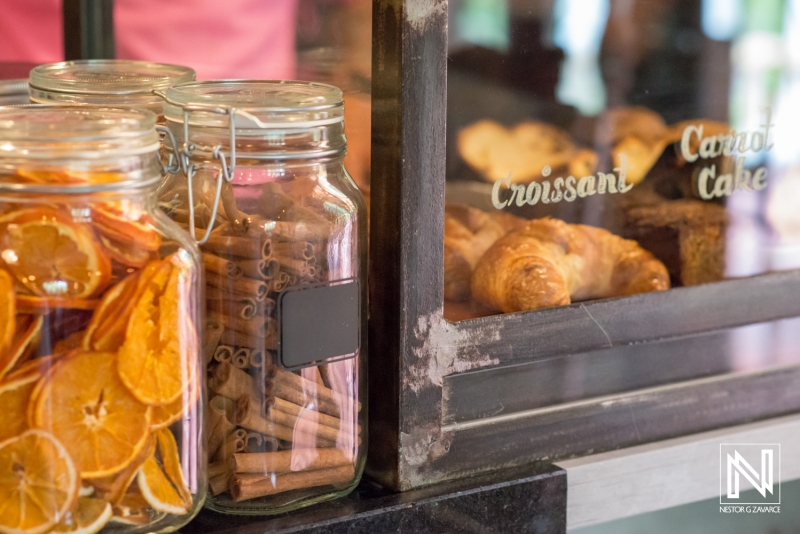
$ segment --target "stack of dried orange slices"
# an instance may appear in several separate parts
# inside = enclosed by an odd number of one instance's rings
[[[144,526],[169,514],[184,515],[196,507],[184,473],[190,463],[181,454],[170,426],[195,408],[200,391],[196,369],[198,341],[192,318],[196,272],[186,252],[180,250],[160,259],[161,239],[149,215],[138,211],[124,201],[97,203],[81,210],[64,206],[26,207],[0,212],[0,506],[0,533],[37,534],[49,532],[96,533],[111,521]]]

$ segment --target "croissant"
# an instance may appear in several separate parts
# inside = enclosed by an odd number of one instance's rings
[[[457,143],[459,154],[466,163],[481,174],[484,179],[490,182],[509,176],[513,183],[523,183],[542,179],[543,168],[549,167],[553,170],[566,168],[576,176],[583,176],[594,173],[597,162],[597,156],[593,151],[576,147],[568,133],[552,125],[534,121],[526,121],[509,128],[491,120],[481,120],[459,131]]]
[[[445,209],[444,266],[444,291],[446,299],[457,301],[467,300],[470,295],[470,282],[473,270],[479,259],[492,244],[511,230],[520,227],[524,224],[524,220],[501,212],[491,214],[464,205],[448,204]]]
[[[573,300],[613,297],[669,289],[670,281],[666,267],[649,252],[640,247],[635,241],[623,239],[603,229],[577,224],[569,224],[555,219],[546,218],[529,221],[523,228],[511,232],[491,246],[477,264],[472,276],[471,287],[473,298],[488,307],[507,313],[569,304]]]

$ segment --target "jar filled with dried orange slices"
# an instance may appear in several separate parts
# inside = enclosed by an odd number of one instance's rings
[[[199,253],[193,240],[157,209],[156,190],[161,177],[156,116],[151,111],[82,106],[24,106],[0,110],[0,532],[31,533],[66,532],[167,532],[186,524],[202,505],[206,491],[202,408],[203,384],[199,355]]]
[[[244,514],[272,514],[343,495],[355,487],[363,470],[366,444],[366,222],[363,198],[342,164],[346,149],[341,90],[326,84],[274,81],[218,81],[181,84],[168,89],[164,110],[173,137],[167,141],[179,149],[182,173],[161,188],[160,206],[199,240],[205,267],[207,317],[204,355],[209,378],[208,437],[210,494],[206,505],[217,511]]]
[[[149,109],[159,116],[159,122],[163,122],[162,99],[154,92],[165,90],[172,85],[195,80],[195,71],[189,67],[135,60],[93,60],[77,60],[41,65],[32,69],[29,78],[29,91],[31,102],[45,104],[90,104]]]

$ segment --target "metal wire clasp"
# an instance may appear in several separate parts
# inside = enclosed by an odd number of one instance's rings
[[[183,142],[179,149],[174,134],[164,126],[156,128],[168,135],[173,148],[169,166],[165,167],[165,171],[174,174],[182,170],[187,177],[189,206],[190,230],[193,239],[200,245],[205,244],[208,240],[216,220],[222,193],[223,179],[229,183],[233,180],[236,164],[236,114],[243,114],[255,119],[250,114],[231,106],[215,106],[200,104],[186,104],[174,101],[161,91],[153,91],[156,95],[160,96],[167,104],[181,108],[183,112]],[[195,211],[192,182],[196,173],[203,165],[197,165],[192,162],[192,155],[205,154],[219,161],[220,172],[217,181],[214,203],[212,210],[210,222],[211,226],[201,239],[197,239],[195,225]],[[228,115],[230,155],[226,156],[222,145],[217,145],[209,150],[199,149],[197,145],[190,141],[189,132],[189,116],[190,112],[201,112]],[[177,161],[172,161],[173,155]]]

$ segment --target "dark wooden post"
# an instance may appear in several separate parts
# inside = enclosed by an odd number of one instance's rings
[[[65,60],[86,59],[113,59],[115,55],[115,48],[113,14],[113,0],[63,0],[63,15]]]
[[[373,41],[371,235],[370,270],[370,407],[369,474],[391,488],[404,490],[417,485],[403,479],[400,436],[409,433],[413,426],[410,407],[404,401],[403,375],[409,372],[406,362],[420,341],[414,335],[418,318],[441,314],[443,298],[443,248],[446,102],[447,0],[375,0],[373,4]],[[435,396],[431,396],[430,407],[436,406]]]

